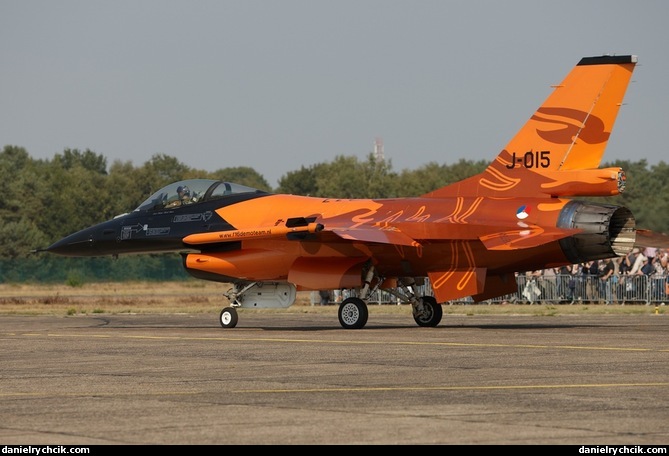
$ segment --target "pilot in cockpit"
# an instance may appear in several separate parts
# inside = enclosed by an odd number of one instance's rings
[[[179,186],[177,189],[178,198],[171,202],[166,205],[167,208],[175,207],[191,203],[191,194],[190,189],[186,186]]]

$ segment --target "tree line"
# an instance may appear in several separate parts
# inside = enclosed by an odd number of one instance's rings
[[[158,154],[139,166],[117,160],[109,165],[107,158],[90,150],[65,149],[50,159],[33,159],[23,147],[6,145],[0,153],[0,182],[3,187],[3,197],[0,201],[0,281],[42,280],[36,270],[49,271],[48,276],[62,281],[63,273],[54,275],[60,268],[70,272],[70,281],[80,280],[71,276],[73,265],[87,263],[83,260],[76,263],[32,254],[33,249],[47,246],[66,235],[134,209],[151,194],[171,182],[192,178],[220,179],[276,193],[345,198],[377,198],[417,196],[483,171],[488,161],[471,161],[462,159],[452,164],[430,162],[412,170],[394,171],[391,160],[378,161],[371,153],[361,160],[354,156],[336,156],[332,161],[319,163],[288,172],[280,178],[278,187],[271,188],[264,177],[251,167],[231,167],[210,171],[193,168],[170,156]],[[640,227],[667,233],[669,222],[669,165],[663,162],[650,166],[642,159],[636,162],[617,161],[602,166],[621,166],[627,173],[627,189],[623,194],[600,201],[627,206],[632,211]],[[145,267],[136,266],[133,260],[121,266],[102,263],[100,278],[117,268],[137,276]],[[163,272],[173,270],[159,258],[154,271],[160,279],[171,279]],[[175,275],[181,271],[179,262],[173,269]],[[90,277],[90,268],[81,280]],[[176,256],[170,255],[169,265]],[[145,256],[141,261],[146,266],[147,260]]]

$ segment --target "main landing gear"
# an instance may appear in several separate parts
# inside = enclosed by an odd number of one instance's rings
[[[368,318],[368,310],[367,305],[363,299],[355,297],[351,297],[344,300],[340,305],[338,312],[339,321],[342,327],[346,329],[361,329],[366,325]],[[441,321],[443,314],[442,306],[436,302],[436,299],[431,296],[425,296],[418,298],[414,296],[409,299],[412,305],[414,319],[418,326],[425,327],[436,327]]]
[[[436,327],[441,321],[443,314],[443,310],[441,306],[434,297],[430,296],[417,297],[413,292],[412,286],[414,283],[413,279],[401,279],[398,284],[404,293],[400,293],[395,289],[387,289],[385,290],[393,295],[410,302],[412,306],[412,312],[415,322],[422,327]],[[368,311],[366,300],[371,293],[377,288],[370,290],[370,284],[374,276],[375,271],[373,265],[368,270],[364,286],[361,291],[361,297],[351,297],[344,300],[340,305],[338,312],[339,321],[342,327],[346,329],[361,329],[366,325],[368,318]],[[377,284],[383,283],[383,280],[377,280]]]
[[[338,312],[338,318],[342,327],[346,329],[359,329],[364,327],[368,319],[368,311],[367,304],[362,299],[355,297],[349,297],[340,304]]]
[[[223,328],[234,328],[238,322],[237,307],[256,308],[284,308],[290,306],[295,301],[296,289],[294,285],[287,283],[272,283],[252,282],[236,284],[225,295],[230,301],[231,305],[222,309],[219,318],[220,323]],[[398,288],[383,290],[411,304],[413,318],[419,327],[436,327],[441,321],[443,314],[442,307],[434,297],[428,295],[420,297],[416,296],[413,291],[414,280],[410,278],[404,278],[398,281]],[[369,315],[367,301],[371,293],[378,289],[383,280],[375,275],[374,267],[372,265],[367,271],[364,285],[360,291],[360,297],[349,297],[340,304],[338,311],[339,324],[345,329],[361,329],[366,325]],[[370,284],[375,277],[376,286],[370,290]]]

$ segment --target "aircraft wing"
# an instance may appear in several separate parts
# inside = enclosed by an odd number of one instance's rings
[[[345,240],[417,247],[423,244],[394,226],[378,227],[335,227],[328,230],[323,224],[305,221],[296,226],[289,223],[284,226],[262,226],[233,230],[192,234],[185,237],[182,241],[189,245],[211,244],[239,240],[282,238],[286,236],[305,234],[311,234],[323,231],[330,231]],[[478,239],[485,245],[488,250],[515,250],[535,247],[547,243],[575,234],[582,230],[568,230],[556,228],[533,226],[525,227],[501,228],[494,232],[490,233],[490,227],[485,227],[486,234],[479,235]],[[439,237],[433,238],[429,236],[427,240],[460,240],[464,238],[473,238],[478,230],[475,226],[467,227],[466,235],[461,237],[454,233],[454,237],[448,238]]]
[[[396,229],[364,228],[337,228],[329,230],[338,236],[343,239],[354,241],[369,242],[409,246],[417,246],[421,245],[418,241]]]
[[[577,234],[583,230],[577,229],[564,229],[551,227],[529,226],[520,228],[516,227],[510,228],[499,228],[490,234],[490,227],[481,227],[471,226],[467,228],[467,235],[460,237],[456,235],[449,237],[421,238],[421,240],[453,241],[472,238],[472,233],[484,230],[488,233],[476,236],[488,250],[513,250],[531,248],[535,247]],[[327,231],[331,231],[344,239],[355,241],[370,242],[408,246],[419,246],[423,243],[417,240],[396,228],[335,228]]]

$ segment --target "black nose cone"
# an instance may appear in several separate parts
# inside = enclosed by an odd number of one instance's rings
[[[90,230],[83,230],[68,236],[54,243],[44,250],[48,252],[66,256],[89,256],[94,254],[96,241],[92,231]]]

